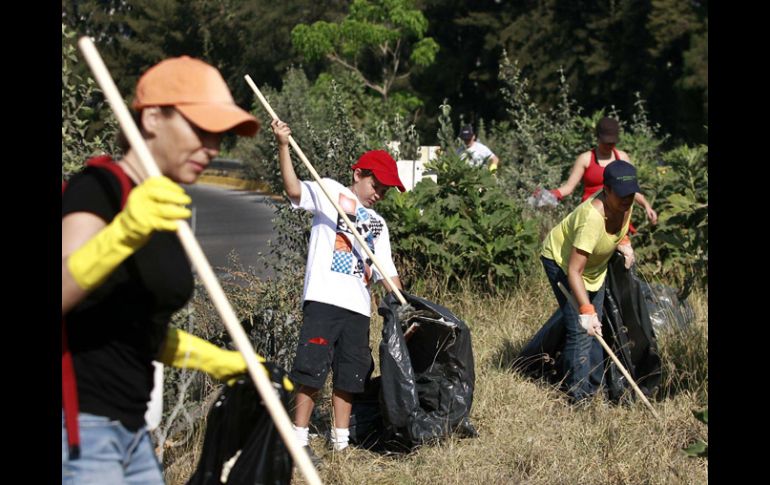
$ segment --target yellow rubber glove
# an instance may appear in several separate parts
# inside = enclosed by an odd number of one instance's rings
[[[180,186],[163,176],[148,179],[131,191],[127,199],[124,209],[114,218],[112,222],[69,256],[67,266],[76,283],[83,289],[88,291],[100,285],[123,261],[146,243],[153,231],[176,231],[178,220],[190,218],[191,211],[185,207],[191,200]]]
[[[494,173],[496,172],[498,168],[498,164],[496,163],[492,163],[491,165],[490,163],[489,170],[490,172]]]
[[[235,381],[235,376],[247,373],[247,366],[245,360],[240,352],[222,349],[201,338],[176,328],[169,328],[167,334],[166,341],[159,357],[160,361],[168,365],[179,368],[190,368],[206,372],[216,379],[226,381],[231,386]],[[293,384],[284,377],[283,387],[289,391],[293,390]],[[266,360],[257,354],[258,361],[262,363]],[[263,367],[266,374],[270,378],[268,370]]]

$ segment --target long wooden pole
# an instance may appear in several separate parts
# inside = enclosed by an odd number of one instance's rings
[[[594,336],[599,342],[615,363],[629,382],[638,396],[646,406],[659,421],[661,419],[644,394],[639,388],[634,380],[615,354],[608,345],[601,335],[595,333]],[[557,282],[560,289],[574,309],[579,313],[579,307],[575,298],[564,286],[561,282]]]
[[[314,179],[319,185],[323,192],[342,218],[351,232],[388,284],[395,295],[402,305],[406,305],[407,302],[389,275],[383,271],[383,267],[373,252],[372,252],[363,238],[358,232],[344,211],[334,199],[317,172],[307,158],[291,135],[289,135],[289,143],[311,174]],[[245,79],[273,120],[279,119],[278,117],[249,75],[244,75]]]
[[[278,395],[266,373],[266,369],[261,366],[251,345],[212,269],[206,257],[186,221],[179,221],[177,234],[194,267],[197,271],[238,351],[243,355],[250,375],[292,457],[309,483],[315,485],[321,485],[321,481],[307,454],[298,443],[289,418],[279,399]],[[92,40],[88,37],[81,37],[78,43],[83,54],[131,146],[138,157],[148,177],[162,175],[130,114]]]

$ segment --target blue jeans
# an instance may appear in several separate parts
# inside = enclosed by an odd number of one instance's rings
[[[602,383],[604,354],[598,340],[588,335],[586,331],[580,325],[578,312],[573,308],[557,285],[558,281],[562,283],[566,289],[570,289],[566,274],[553,260],[541,257],[544,268],[563,315],[563,320],[566,332],[566,337],[562,361],[562,373],[565,377],[564,384],[567,394],[576,402],[593,396]],[[604,282],[597,292],[588,292],[589,299],[596,309],[598,318],[601,322],[605,290]]]
[[[62,484],[139,484],[164,485],[161,468],[156,458],[150,436],[144,427],[135,432],[128,431],[120,422],[105,417],[83,413],[78,416],[80,440],[80,457],[70,461],[67,439],[67,434],[62,412]]]

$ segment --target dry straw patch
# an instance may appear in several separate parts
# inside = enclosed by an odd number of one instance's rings
[[[584,408],[572,408],[558,391],[545,384],[529,380],[509,369],[510,361],[555,309],[555,300],[544,277],[537,273],[524,279],[520,287],[504,295],[480,297],[469,290],[452,295],[439,291],[428,291],[422,295],[447,306],[467,322],[471,327],[477,378],[471,419],[481,435],[475,439],[451,439],[434,446],[425,446],[406,456],[390,458],[356,448],[337,453],[328,450],[320,437],[310,443],[324,462],[319,474],[325,484],[510,484],[652,484],[707,483],[708,459],[690,459],[680,451],[696,438],[707,438],[707,428],[693,417],[691,411],[707,406],[707,294],[697,293],[689,297],[696,314],[696,323],[688,329],[658,336],[670,393],[666,399],[653,403],[662,418],[661,424],[639,403],[622,406],[609,405],[597,399]],[[375,352],[379,343],[381,324],[378,317],[373,319],[371,343]],[[294,483],[305,483],[296,468]]]

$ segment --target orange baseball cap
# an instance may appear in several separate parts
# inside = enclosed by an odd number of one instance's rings
[[[237,134],[243,136],[254,136],[260,128],[260,123],[254,116],[237,106],[222,76],[216,68],[200,60],[187,56],[165,59],[149,69],[142,75],[137,84],[135,97],[131,106],[138,111],[149,106],[165,106],[172,105],[189,120],[201,129],[215,133],[221,133],[232,129]]]

